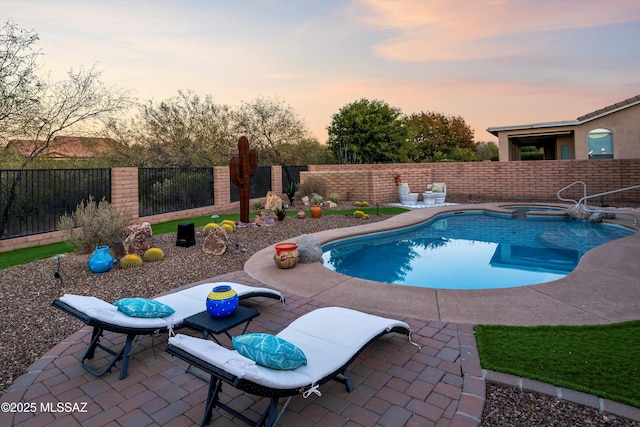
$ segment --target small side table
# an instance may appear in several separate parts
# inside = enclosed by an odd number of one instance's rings
[[[251,320],[260,314],[258,310],[239,305],[234,313],[230,316],[223,318],[214,318],[206,311],[193,315],[184,319],[184,325],[188,327],[202,332],[205,340],[211,335],[216,342],[221,345],[215,336],[224,333],[231,339],[231,337],[228,331],[236,326],[246,323],[242,332],[245,333]]]

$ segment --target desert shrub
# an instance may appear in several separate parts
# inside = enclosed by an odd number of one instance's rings
[[[104,198],[99,202],[95,202],[91,195],[88,201],[83,201],[78,205],[72,214],[66,214],[58,220],[57,228],[63,232],[67,241],[72,245],[77,252],[82,253],[89,253],[93,251],[95,247],[105,245],[109,246],[116,236],[120,236],[125,228],[130,224],[131,219],[126,213],[117,210]]]
[[[326,192],[326,185],[323,179],[317,176],[309,175],[300,185],[300,192],[302,196],[307,196],[313,193],[323,196]]]
[[[543,160],[544,156],[544,154],[538,150],[535,146],[525,146],[521,147],[521,160]]]

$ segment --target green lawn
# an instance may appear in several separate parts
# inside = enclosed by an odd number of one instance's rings
[[[607,325],[518,327],[489,325],[479,325],[475,327],[478,350],[483,368],[537,380],[580,391],[634,406],[640,408],[640,320]]]

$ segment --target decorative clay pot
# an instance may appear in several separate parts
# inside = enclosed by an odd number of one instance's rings
[[[314,218],[320,218],[322,215],[322,208],[318,205],[314,205],[310,208],[311,216]]]
[[[274,256],[274,260],[277,266],[282,269],[287,269],[295,267],[298,264],[299,254],[297,250],[297,244],[293,243],[286,242],[275,245],[276,254]]]
[[[236,292],[229,285],[221,285],[213,288],[211,292],[208,295],[206,302],[206,308],[208,313],[215,318],[224,318],[234,314],[238,306],[238,297]]]
[[[92,273],[97,274],[101,274],[106,272],[112,269],[114,263],[114,259],[111,254],[108,246],[97,246],[88,261],[88,267]]]

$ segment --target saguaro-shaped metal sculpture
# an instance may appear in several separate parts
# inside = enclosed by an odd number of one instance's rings
[[[249,149],[248,139],[243,135],[238,141],[238,156],[231,158],[229,163],[230,169],[230,175],[231,181],[240,189],[240,221],[244,223],[249,223],[250,177],[254,174],[256,169],[258,160],[257,152],[253,149]]]

